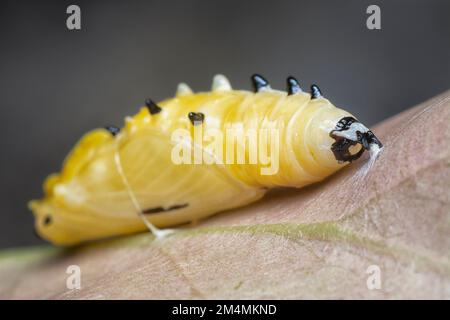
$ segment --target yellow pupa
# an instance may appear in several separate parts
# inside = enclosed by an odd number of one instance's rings
[[[71,245],[90,240],[145,231],[149,227],[158,237],[163,233],[158,229],[178,225],[203,218],[224,210],[246,205],[261,198],[269,188],[280,186],[299,188],[322,180],[361,155],[363,151],[381,148],[381,144],[373,133],[347,112],[336,107],[322,96],[318,86],[311,86],[311,94],[302,92],[294,77],[288,77],[288,92],[273,90],[265,79],[257,74],[252,77],[255,92],[233,90],[225,76],[216,75],[210,92],[193,93],[185,83],[179,85],[176,97],[156,104],[149,100],[134,117],[127,117],[124,129],[110,127],[94,130],[84,135],[67,157],[60,173],[50,175],[44,182],[44,199],[31,201],[29,205],[35,216],[35,224],[39,235],[57,245]]]

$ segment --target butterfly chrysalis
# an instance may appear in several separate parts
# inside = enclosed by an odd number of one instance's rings
[[[254,91],[233,90],[225,76],[216,75],[210,92],[195,93],[185,84],[180,84],[175,97],[158,103],[149,99],[135,116],[127,117],[123,129],[113,126],[94,130],[84,135],[65,160],[61,172],[49,176],[44,183],[45,198],[29,202],[35,216],[37,232],[44,238],[58,245],[70,245],[89,240],[144,231],[148,228],[157,236],[164,235],[164,228],[203,218],[224,210],[246,205],[259,199],[271,188],[280,186],[297,188],[320,181],[362,155],[365,149],[375,152],[383,146],[372,132],[347,112],[336,107],[324,97],[317,85],[311,85],[311,93],[303,92],[297,80],[291,76],[287,80],[287,93],[272,89],[266,79],[259,75],[252,76]]]

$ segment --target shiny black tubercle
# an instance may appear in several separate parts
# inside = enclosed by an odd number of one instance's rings
[[[265,88],[267,88],[269,87],[269,83],[265,78],[258,74],[254,74],[251,78],[254,91],[254,92],[258,92]]]
[[[191,122],[193,125],[197,125],[203,123],[204,119],[205,119],[205,115],[202,113],[189,112],[188,117]]]
[[[154,101],[150,99],[146,99],[145,104],[149,111],[152,115],[156,114],[162,111],[162,107],[161,109]]]
[[[112,136],[116,136],[120,131],[120,128],[119,128],[115,126],[105,126],[105,129],[109,131],[110,132]]]
[[[290,75],[287,79],[287,89],[288,95],[292,95],[297,93],[302,92],[298,80],[291,76]]]
[[[322,93],[319,87],[317,87],[319,86],[314,84],[312,85],[311,86],[311,99],[317,99],[322,97]]]

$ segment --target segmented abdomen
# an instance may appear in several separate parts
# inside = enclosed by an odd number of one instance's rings
[[[67,158],[60,174],[51,175],[45,182],[45,199],[30,202],[30,206],[35,213],[37,229],[41,235],[57,244],[71,244],[97,238],[146,230],[142,218],[160,227],[172,226],[205,217],[224,210],[245,205],[261,198],[268,188],[276,186],[290,186],[299,187],[321,180],[343,166],[333,154],[331,133],[340,119],[350,115],[346,112],[333,106],[328,100],[322,97],[318,88],[313,85],[311,94],[301,92],[296,80],[288,77],[288,93],[272,90],[261,76],[254,75],[253,80],[256,92],[232,90],[225,78],[220,76],[215,78],[212,92],[194,94],[183,84],[176,97],[157,104],[149,99],[137,115],[127,118],[124,128],[109,127],[95,130],[85,135]],[[195,163],[179,164],[174,161],[173,152],[178,143],[173,134],[179,130],[187,131],[187,139],[181,139],[194,153],[199,151],[214,163]],[[204,144],[197,141],[198,129],[205,133],[214,129],[223,136],[222,159],[210,151],[208,143]],[[233,157],[228,154],[227,144],[229,135],[240,131],[245,135],[243,139],[237,138]],[[252,163],[252,151],[248,137],[249,132],[256,134],[258,143],[256,162]],[[260,154],[261,147],[267,149],[266,155],[270,163],[262,161]],[[239,161],[238,154],[244,145],[243,163]],[[259,144],[263,135],[267,138],[266,143]]]

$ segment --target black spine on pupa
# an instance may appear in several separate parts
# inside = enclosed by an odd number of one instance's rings
[[[287,79],[287,87],[288,95],[292,95],[297,93],[302,92],[298,80],[291,76],[290,75]]]
[[[153,101],[151,99],[147,99],[145,102],[145,104],[147,107],[150,113],[151,114],[153,115],[158,113],[161,112],[162,109]]]
[[[120,128],[119,128],[115,126],[105,126],[105,129],[109,131],[110,132],[112,136],[116,136],[120,131]]]
[[[261,75],[255,74],[251,77],[253,88],[254,88],[254,92],[258,92],[264,89],[265,89],[269,88],[269,84],[267,80],[263,77]]]
[[[312,86],[311,84],[311,99],[316,99],[322,97],[322,94],[320,89],[317,85],[313,84]]]

